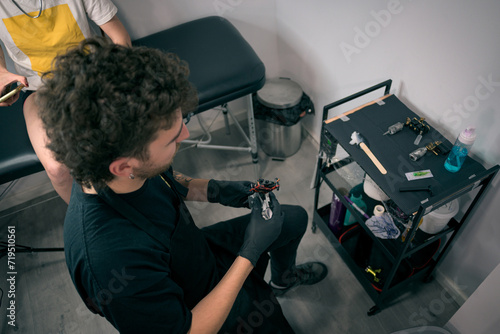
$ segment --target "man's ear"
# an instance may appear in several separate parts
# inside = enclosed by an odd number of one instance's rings
[[[112,162],[109,166],[109,169],[110,173],[116,176],[121,177],[127,177],[127,179],[132,172],[133,174],[133,170],[137,165],[137,160],[133,158],[131,158],[121,157]]]

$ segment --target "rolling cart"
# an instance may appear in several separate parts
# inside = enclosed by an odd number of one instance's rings
[[[395,96],[389,93],[392,81],[388,80],[379,84],[330,104],[324,107],[320,148],[314,184],[315,188],[313,230],[319,227],[374,302],[374,306],[368,311],[368,315],[374,315],[384,308],[390,299],[401,294],[410,282],[430,280],[435,269],[451,248],[459,231],[463,229],[499,169],[498,165],[487,169],[471,157],[467,157],[462,169],[456,173],[445,171],[444,164],[447,155],[429,152],[416,162],[409,158],[409,153],[426,144],[440,142],[446,147],[452,148],[452,144],[432,127],[423,135],[419,147],[414,144],[417,133],[406,127],[393,135],[384,135],[390,125],[409,119],[421,119]],[[465,195],[471,197],[470,204],[448,222],[444,229],[434,234],[427,234],[418,228],[424,216]],[[318,208],[318,201],[323,182],[332,191],[358,223],[344,227],[340,232],[334,233],[329,226],[330,204]],[[383,205],[400,231],[397,239],[382,239],[376,236],[366,223],[376,204]],[[367,174],[389,199],[380,202],[362,194],[368,206],[364,214],[354,207],[343,189],[350,191],[361,188]],[[329,110],[381,89],[385,89],[383,96],[335,117],[328,119]],[[353,131],[361,133],[373,157],[358,145],[350,144]],[[409,181],[404,174],[429,169],[433,177]],[[335,159],[339,146],[347,153],[346,158]]]

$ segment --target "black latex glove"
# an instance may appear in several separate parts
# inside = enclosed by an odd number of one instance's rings
[[[271,206],[273,213],[272,218],[268,220],[262,219],[261,210],[262,209],[261,202],[258,198],[250,197],[250,205],[252,209],[250,221],[246,229],[244,240],[243,244],[239,252],[239,255],[247,259],[255,266],[260,256],[277,238],[281,232],[284,216],[284,214],[281,210],[280,205],[273,193],[270,193]]]
[[[252,193],[250,190],[253,186],[252,182],[248,181],[221,181],[211,179],[208,184],[207,195],[208,201],[212,203],[219,203],[226,206],[235,207],[244,207],[249,208],[248,198]]]

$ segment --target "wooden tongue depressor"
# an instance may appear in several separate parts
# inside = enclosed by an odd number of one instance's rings
[[[387,171],[364,142],[364,138],[356,131],[354,131],[351,136],[351,140],[350,143],[351,145],[355,145],[355,144],[361,147],[361,148],[367,155],[383,175],[387,174]]]

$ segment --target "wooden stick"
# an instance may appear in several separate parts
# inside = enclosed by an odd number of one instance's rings
[[[367,146],[364,142],[363,142],[359,144],[359,145],[372,161],[382,174],[387,174],[387,172],[386,170],[372,152]]]

